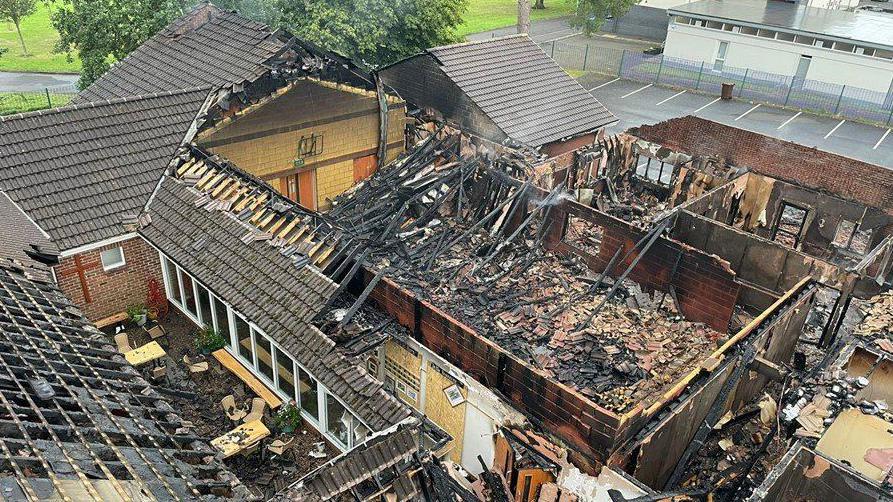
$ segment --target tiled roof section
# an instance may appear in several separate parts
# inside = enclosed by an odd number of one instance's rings
[[[427,51],[439,61],[444,72],[512,139],[533,146],[538,146],[567,137],[597,129],[616,121],[615,117],[574,79],[565,72],[533,41],[525,35],[506,37],[434,48]]]
[[[209,85],[216,86],[254,81],[266,71],[263,64],[285,45],[265,25],[245,18],[207,3],[202,3],[141,45],[123,60],[117,63],[103,76],[78,95],[76,102],[91,101]]]
[[[410,422],[399,425],[390,430],[374,436],[355,448],[335,458],[306,476],[287,492],[290,499],[311,502],[332,500],[356,487],[360,484],[411,458],[419,449],[419,429]],[[395,489],[404,494],[397,500],[407,500],[406,495],[414,494],[415,488],[410,480],[404,474],[390,480]],[[394,477],[389,471],[388,478]]]
[[[296,265],[296,256],[286,256],[275,240],[246,240],[247,235],[262,235],[256,224],[238,219],[231,208],[240,207],[249,214],[259,205],[241,206],[241,202],[221,207],[204,192],[166,175],[149,206],[151,223],[140,230],[141,234],[212,290],[284,347],[332,392],[339,397],[373,429],[380,430],[404,419],[410,412],[384,391],[381,383],[374,379],[355,361],[350,360],[338,351],[334,342],[312,324],[311,320],[324,307],[338,286],[310,264]],[[242,180],[235,199],[251,198],[261,190],[252,186],[250,180]],[[218,195],[228,191],[227,186],[218,184],[225,176],[211,175],[218,182],[197,184]],[[272,210],[266,213],[272,222],[277,217]],[[294,229],[304,226],[295,221]],[[258,225],[266,218],[255,219]]]
[[[4,500],[127,500],[134,498],[149,500],[208,500],[217,489],[226,492],[235,478],[215,459],[206,439],[195,436],[189,425],[178,417],[171,406],[115,349],[45,275],[0,259],[0,409],[5,427],[0,428],[0,461],[5,465],[0,480]]]
[[[41,231],[12,201],[4,192],[0,191],[0,237],[0,259],[13,259],[32,266],[41,266],[25,253],[25,249],[32,250],[32,246],[39,246],[42,250],[54,253],[58,251],[53,244]]]
[[[124,234],[120,221],[122,215],[138,215],[151,192],[181,143],[208,95],[209,89],[194,89],[98,102],[0,118],[0,187],[64,250]]]

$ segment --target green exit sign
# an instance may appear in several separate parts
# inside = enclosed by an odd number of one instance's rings
[[[304,166],[305,162],[303,158],[296,158],[294,161],[294,167],[296,168],[300,168]]]

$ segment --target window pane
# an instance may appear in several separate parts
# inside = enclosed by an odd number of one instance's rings
[[[287,354],[277,349],[274,345],[273,350],[275,357],[277,366],[278,380],[278,386],[279,390],[289,397],[297,400],[295,397],[295,391],[293,383],[294,362]]]
[[[235,326],[238,343],[238,353],[244,358],[253,366],[253,352],[249,325],[239,316],[235,314]]]
[[[184,306],[186,310],[195,316],[197,316],[196,303],[195,295],[191,278],[187,273],[181,273],[181,279],[183,284],[184,302]]]
[[[180,292],[180,285],[178,272],[175,264],[166,258],[164,258],[164,262],[169,280],[170,289],[169,294],[169,299],[180,305],[182,304],[182,298]]]
[[[318,398],[318,388],[317,383],[309,374],[304,371],[300,371],[299,375],[300,405],[302,409],[316,420],[319,421]]]
[[[199,295],[198,299],[199,305],[199,309],[201,313],[201,323],[204,325],[213,327],[213,320],[211,312],[210,295],[209,291],[203,286],[199,284],[196,284]]]
[[[271,342],[263,335],[255,330],[255,337],[258,365],[258,370],[272,382],[273,380],[273,373],[271,349]]]
[[[123,250],[120,246],[112,249],[105,250],[100,253],[101,262],[104,270],[108,270],[122,266],[126,263],[124,261]]]
[[[352,425],[351,415],[347,411],[332,395],[326,394],[327,429],[335,438],[341,442],[343,446],[348,446],[348,434]]]
[[[216,317],[217,322],[215,328],[224,338],[227,346],[231,346],[231,336],[228,315],[228,310],[225,304],[214,296],[213,300]]]

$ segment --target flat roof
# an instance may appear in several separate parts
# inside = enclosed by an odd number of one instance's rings
[[[778,28],[783,30],[799,32],[893,48],[893,17],[883,14],[861,11],[853,12],[804,6],[779,0],[702,0],[668,9],[668,13],[724,20],[733,20],[748,24]]]

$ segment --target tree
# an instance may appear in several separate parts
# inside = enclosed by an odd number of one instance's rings
[[[532,8],[535,9],[545,9],[544,0],[536,0],[536,1]]]
[[[517,30],[519,34],[528,34],[530,30],[530,13],[531,9],[530,0],[518,0],[518,15]]]
[[[236,11],[242,16],[266,24],[274,29],[278,26],[281,13],[279,7],[275,1],[263,0],[216,0],[212,3],[223,9]]]
[[[637,0],[577,0],[577,8],[570,22],[571,26],[581,29],[586,36],[590,36],[599,30],[604,22],[609,16],[616,19],[625,14],[631,7],[637,3]]]
[[[7,19],[11,21],[15,25],[24,55],[28,55],[28,51],[23,38],[20,24],[22,19],[35,12],[37,5],[37,0],[0,0],[0,18]]]
[[[63,0],[58,9],[52,14],[51,21],[61,36],[55,50],[68,53],[70,59],[72,51],[77,51],[82,62],[82,69],[79,87],[85,88],[108,70],[111,62],[122,59],[183,12],[178,0]]]
[[[455,29],[460,23],[468,0],[277,0],[281,11],[281,24],[297,36],[348,57],[359,63],[374,67],[385,65],[417,53],[426,48],[460,41]]]

